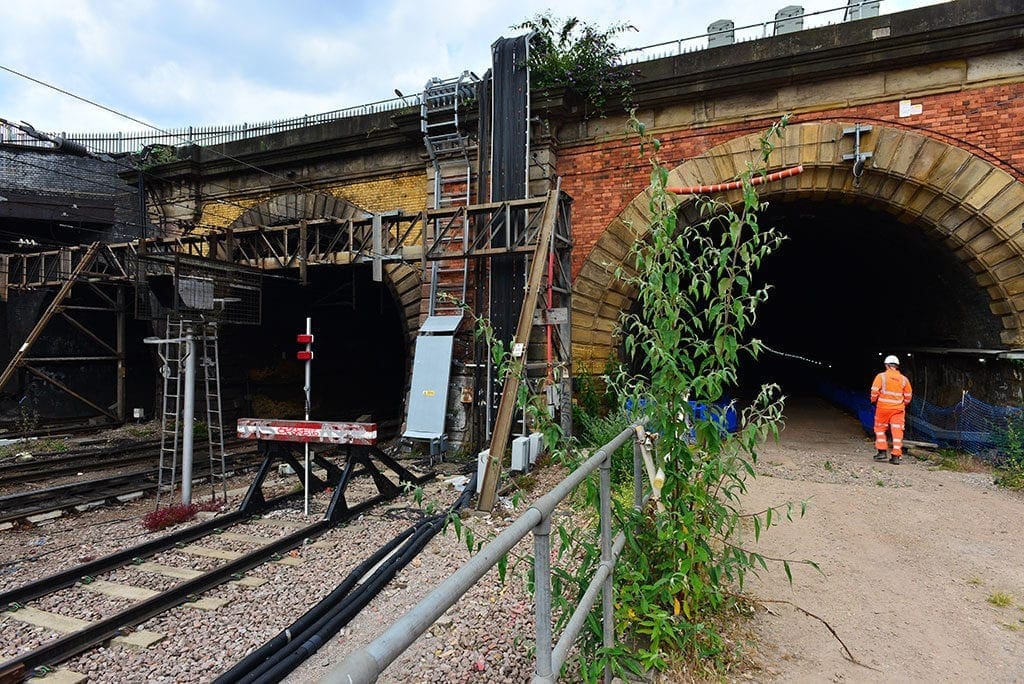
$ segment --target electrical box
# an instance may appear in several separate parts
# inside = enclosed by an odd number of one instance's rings
[[[511,467],[512,471],[525,472],[528,470],[531,463],[530,441],[529,437],[523,436],[514,438],[511,442]]]
[[[476,486],[477,495],[481,493],[482,485],[485,475],[487,466],[490,456],[489,449],[481,451],[478,455],[477,477]]]
[[[538,432],[529,434],[530,452],[530,464],[531,466],[535,464],[540,455],[544,454],[544,442],[543,435]]]

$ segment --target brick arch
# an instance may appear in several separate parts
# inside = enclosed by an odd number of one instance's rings
[[[989,308],[1002,322],[1001,340],[1007,345],[1024,345],[1024,186],[1005,171],[961,148],[909,131],[881,126],[862,136],[862,151],[873,152],[858,188],[854,186],[850,163],[841,158],[853,150],[851,137],[842,138],[842,129],[852,123],[816,122],[789,126],[769,162],[769,169],[804,164],[805,173],[761,187],[761,196],[767,200],[825,199],[880,208],[904,223],[919,225],[939,239],[969,267],[989,297]],[[631,269],[628,259],[630,246],[650,233],[647,191],[635,197],[605,230],[585,260],[574,282],[573,313],[574,356],[580,369],[600,369],[617,348],[613,335],[620,312],[631,306],[636,294],[614,276],[615,268]],[[757,158],[758,135],[741,136],[711,149],[704,156],[688,160],[671,171],[668,185],[712,184],[735,177]],[[683,220],[697,221],[693,198],[681,198],[680,211]],[[738,190],[723,194],[723,200],[738,204],[741,198]]]
[[[369,213],[348,201],[320,193],[293,193],[275,196],[248,209],[230,224],[229,228],[235,228],[255,226],[270,226],[293,222],[301,219],[332,218],[344,219],[367,217]]]
[[[368,212],[346,200],[319,193],[277,195],[248,209],[230,224],[229,228],[278,225],[297,222],[302,219],[336,218],[341,219],[369,217]],[[384,263],[384,282],[399,306],[402,313],[404,334],[410,344],[414,342],[419,326],[419,316],[421,284],[421,270],[402,262]]]

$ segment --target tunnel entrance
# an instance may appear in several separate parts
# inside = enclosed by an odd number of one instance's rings
[[[1000,347],[1000,320],[990,311],[990,300],[971,271],[936,235],[917,225],[900,223],[893,215],[866,206],[824,201],[774,201],[759,216],[759,226],[775,228],[788,238],[761,266],[755,281],[772,286],[769,300],[759,308],[756,326],[746,336],[759,338],[766,346],[757,361],[746,359],[739,370],[740,386],[729,389],[729,396],[751,397],[763,383],[774,382],[789,396],[817,394],[822,382],[853,389],[867,388],[874,374],[881,370],[883,356],[894,352],[903,358],[904,371],[919,378],[931,372],[932,386],[918,384],[919,396],[926,390],[932,401],[951,403],[962,389],[970,389],[994,400],[1001,398],[976,377],[965,386],[963,373],[950,374],[951,361],[914,352],[925,348],[988,349]],[[956,393],[940,388],[943,366]],[[643,359],[628,359],[633,372],[644,372]]]
[[[864,206],[833,202],[791,201],[771,203],[758,219],[761,226],[776,228],[788,238],[777,252],[765,260],[758,279],[773,286],[769,300],[761,307],[753,334],[768,346],[757,363],[748,363],[739,376],[749,384],[777,381],[788,394],[812,391],[823,377],[841,386],[862,387],[881,367],[882,354],[904,354],[906,366],[914,349],[933,347],[970,349],[1000,347],[1001,324],[990,310],[988,297],[969,268],[932,234],[915,225],[900,223],[893,215]]]
[[[398,304],[385,284],[373,281],[370,265],[312,267],[307,285],[300,285],[293,271],[270,272],[263,282],[261,326],[227,326],[222,333],[221,357],[226,396],[232,392],[235,414],[269,418],[302,418],[304,412],[303,383],[304,364],[296,359],[296,335],[305,331],[305,318],[312,317],[315,338],[312,385],[312,417],[323,420],[369,420],[384,424],[401,420],[408,361],[406,334]]]

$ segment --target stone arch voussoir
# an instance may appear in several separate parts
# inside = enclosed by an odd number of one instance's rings
[[[1024,345],[1024,184],[983,158],[946,142],[901,129],[875,125],[870,133],[862,134],[862,151],[873,153],[858,185],[851,172],[851,163],[842,157],[852,151],[852,137],[841,134],[853,122],[815,122],[790,125],[769,158],[769,170],[803,164],[804,173],[761,187],[761,196],[768,200],[823,199],[867,205],[886,211],[905,223],[917,223],[936,236],[974,272],[978,284],[989,294],[990,309],[1003,323],[1002,341],[1010,347]],[[631,273],[630,246],[650,234],[648,196],[646,190],[633,199],[607,226],[584,262],[574,284],[573,313],[574,356],[578,370],[602,369],[607,358],[618,352],[613,334],[624,300],[634,300],[636,293],[615,278],[616,269]],[[757,155],[760,148],[757,134],[736,137],[670,170],[669,185],[717,184],[740,174]],[[680,219],[691,222],[699,220],[691,198],[680,197]],[[736,204],[741,198],[739,190],[721,194],[721,200]]]

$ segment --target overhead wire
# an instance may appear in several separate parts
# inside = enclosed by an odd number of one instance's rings
[[[79,95],[55,85],[0,64],[0,69],[7,72],[35,83],[39,85],[126,119],[167,136],[183,141],[189,142],[185,136],[168,131],[145,121]],[[309,192],[318,192],[317,189],[255,165],[211,147],[201,147],[213,154],[232,161],[253,170],[281,180],[290,185]]]

